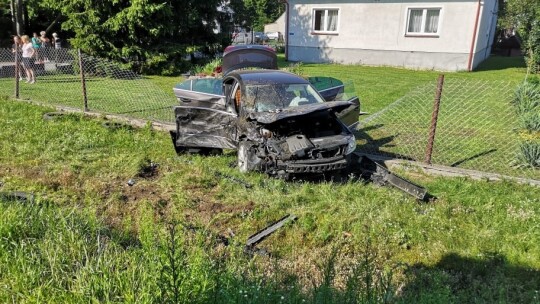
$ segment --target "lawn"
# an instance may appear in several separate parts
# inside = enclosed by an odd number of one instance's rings
[[[104,128],[103,121],[72,114],[53,120],[43,120],[41,115],[52,110],[2,98],[0,105],[0,192],[25,191],[35,193],[35,202],[0,200],[0,302],[174,302],[176,298],[188,302],[251,303],[344,303],[353,301],[411,303],[485,302],[534,303],[539,301],[540,271],[540,188],[507,182],[474,181],[462,178],[437,178],[417,173],[407,176],[427,188],[438,200],[420,203],[394,189],[356,182],[286,182],[255,173],[242,176],[231,164],[236,161],[233,153],[211,157],[188,155],[176,156],[168,135],[148,129]],[[242,252],[246,237],[286,214],[294,214],[299,217],[260,244],[272,255],[251,257]],[[147,174],[151,162],[159,163],[158,169]]]
[[[363,111],[373,113],[392,103],[416,88],[435,83],[440,72],[387,67],[375,67],[355,65],[315,64],[301,64],[293,70],[304,76],[327,76],[334,77],[353,85],[357,94],[361,98]],[[144,113],[144,109],[153,109],[176,104],[172,89],[178,82],[182,81],[182,77],[149,76],[133,80],[122,79],[120,73],[112,77],[97,77],[87,74],[87,85],[89,108],[117,113]],[[21,82],[20,93],[21,98],[56,104],[62,104],[79,108],[83,107],[82,89],[78,76],[59,74],[49,74],[38,78],[37,84],[31,85]],[[455,73],[446,73],[446,79],[479,81],[512,81],[517,83],[524,80],[526,69],[522,57],[506,57],[492,56],[481,64],[474,73],[461,72]],[[14,95],[14,80],[7,78],[0,78],[0,95],[9,96]],[[280,53],[279,67],[285,68],[292,64],[285,61]],[[113,65],[105,60],[103,64]]]
[[[514,111],[510,104],[515,88],[525,78],[525,66],[522,58],[493,56],[481,64],[475,72],[446,73],[437,133],[432,161],[437,164],[497,173],[513,176],[540,179],[539,171],[521,167],[515,161],[519,150],[520,138],[517,134],[518,126]],[[361,117],[361,128],[357,134],[359,149],[364,152],[424,161],[436,82],[440,73],[436,71],[410,70],[401,68],[327,64],[299,64],[289,69],[305,77],[326,76],[338,78],[348,85],[352,85],[362,104],[362,110],[372,114]],[[170,77],[150,76],[137,78],[127,77],[111,63],[103,61],[102,65],[109,66],[108,70],[117,71],[109,77],[100,77],[87,73],[86,89],[88,98],[88,108],[93,111],[111,113],[174,124],[174,117],[171,109],[177,102],[172,91],[175,84],[182,81],[183,77]],[[83,107],[82,89],[78,76],[51,73],[39,77],[35,85],[20,83],[20,98],[79,108]],[[0,95],[11,96],[14,92],[12,79],[0,78]],[[279,66],[284,69],[290,65],[280,53]]]

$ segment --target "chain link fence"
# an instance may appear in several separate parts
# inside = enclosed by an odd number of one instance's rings
[[[446,79],[443,86],[430,163],[540,180],[540,170],[523,166],[517,161],[522,143],[518,118],[511,102],[518,83],[511,81],[487,81],[464,79]],[[24,83],[24,74],[19,84],[19,98],[99,112],[120,115],[174,125],[172,106],[178,103],[171,90],[165,91],[150,80],[125,69],[115,63],[83,54],[71,49],[42,49],[35,65],[37,84]],[[433,79],[414,89],[381,110],[361,118],[357,134],[359,151],[368,154],[425,162],[431,128],[437,80]],[[0,95],[16,97],[15,56],[10,49],[0,49]],[[351,80],[341,73],[336,73],[335,77],[349,84]]]
[[[431,131],[437,85],[436,81],[416,88],[401,98],[380,111],[361,120],[357,136],[359,140],[359,148],[363,153],[401,159],[406,159],[424,162],[430,157],[433,164],[448,166],[540,180],[540,170],[525,165],[519,161],[521,151],[520,147],[523,142],[516,110],[511,102],[518,83],[509,81],[490,81],[447,79],[443,83],[439,110],[437,119],[432,154],[429,153],[429,136]]]
[[[168,124],[174,124],[174,118],[172,107],[177,103],[171,89],[168,93],[148,79],[122,68],[119,64],[102,59],[83,54],[74,49],[64,49],[44,48],[39,50],[33,67],[38,81],[34,84],[26,83],[26,76],[20,63],[19,72],[18,97],[16,90],[16,71],[15,56],[11,49],[0,49],[0,95],[9,96],[79,109],[155,121]]]

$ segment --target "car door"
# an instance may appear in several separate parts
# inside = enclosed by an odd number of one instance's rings
[[[221,84],[221,79],[211,78],[204,79],[192,79],[190,84],[185,82],[175,87],[174,92],[180,103],[179,105],[174,107],[176,123],[175,146],[178,148],[204,148],[235,149],[236,147],[234,140],[236,136],[236,129],[235,124],[237,117],[236,112],[232,109],[226,107],[225,98]],[[217,79],[220,85],[219,91],[214,87]]]
[[[359,121],[360,107],[360,99],[355,95],[353,83],[344,83],[338,79],[331,77],[321,76],[323,77],[309,77],[308,80],[326,101],[348,101],[353,103],[351,106],[337,113],[336,114],[339,119],[350,128],[355,128]]]

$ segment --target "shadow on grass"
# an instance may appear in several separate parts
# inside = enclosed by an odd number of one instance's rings
[[[497,151],[497,149],[490,149],[485,151],[484,151],[463,159],[455,162],[450,165],[450,167],[457,167],[465,163],[476,159],[489,154],[493,153]]]
[[[413,280],[404,287],[398,302],[409,303],[534,303],[539,303],[540,299],[539,289],[540,285],[540,271],[510,264],[505,257],[495,253],[486,253],[484,259],[465,257],[452,253],[445,256],[435,266],[428,266],[421,264],[414,265],[408,269],[406,275]]]
[[[396,134],[379,138],[375,138],[368,134],[368,132],[378,129],[384,128],[384,124],[376,124],[360,129],[354,130],[353,133],[357,140],[362,140],[366,142],[357,148],[356,151],[358,152],[375,155],[392,158],[402,159],[409,160],[415,160],[410,157],[396,153],[381,150],[382,147],[395,147],[394,143],[393,145],[394,139],[400,134]]]
[[[488,59],[479,64],[479,66],[473,71],[476,72],[484,71],[503,70],[513,68],[526,68],[524,57],[520,56],[514,57],[510,57],[494,55],[491,55]]]

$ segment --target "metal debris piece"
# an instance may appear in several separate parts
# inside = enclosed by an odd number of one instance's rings
[[[130,131],[128,130],[133,130],[133,126],[129,125],[125,123],[112,121],[106,121],[102,123],[102,126],[106,128],[111,130],[115,130],[124,129]]]
[[[42,118],[44,119],[42,120],[52,120],[56,119],[65,115],[65,113],[63,112],[50,112],[43,114]]]
[[[33,203],[34,201],[34,195],[31,193],[25,192],[16,191],[12,192],[0,192],[0,199],[6,200],[7,201],[11,201],[28,202]]]
[[[389,184],[416,198],[417,199],[422,201],[427,200],[429,196],[426,189],[394,174],[386,168],[378,163],[365,156],[360,156],[358,163],[362,172],[362,174],[370,179],[375,183],[383,186]]]
[[[136,182],[135,181],[134,179],[130,179],[127,181],[127,185],[130,186],[134,186]]]
[[[214,175],[219,178],[224,178],[231,181],[242,185],[246,188],[249,189],[253,187],[253,185],[240,179],[235,177],[218,171],[214,171]]]
[[[147,164],[141,167],[137,176],[143,178],[150,178],[155,176],[158,172],[158,170],[159,164],[155,162],[149,160],[148,162],[147,160]]]
[[[248,238],[247,242],[245,247],[246,251],[254,253],[258,250],[254,247],[259,243],[263,241],[263,240],[285,224],[290,221],[294,221],[298,218],[294,215],[287,215],[282,218],[276,222],[266,227]]]

